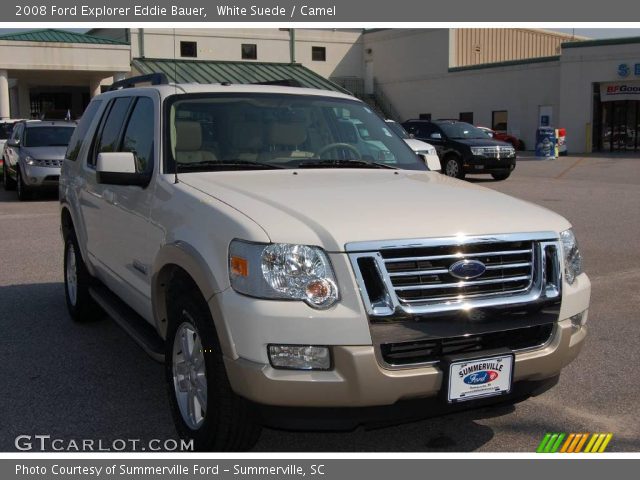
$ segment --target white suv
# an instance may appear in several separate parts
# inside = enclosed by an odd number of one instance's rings
[[[515,401],[546,390],[556,382],[561,369],[576,357],[585,339],[590,287],[569,222],[552,211],[429,171],[422,160],[363,103],[347,95],[328,91],[261,85],[170,85],[159,75],[120,82],[91,101],[72,139],[62,169],[60,192],[66,300],[71,316],[78,322],[91,317],[99,304],[154,358],[165,363],[172,410],[179,435],[194,440],[197,449],[247,449],[257,440],[261,423],[297,428],[350,428],[383,415],[388,419],[450,411],[502,401]],[[371,138],[390,152],[382,161],[342,136],[341,120],[361,121]],[[150,81],[152,86],[136,87],[138,81]]]

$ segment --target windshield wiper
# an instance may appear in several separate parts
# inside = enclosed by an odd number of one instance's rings
[[[379,163],[362,160],[348,159],[350,160],[330,159],[322,160],[317,159],[298,164],[298,168],[353,168],[398,169],[395,167]]]
[[[207,169],[211,167],[218,169],[280,169],[284,167],[269,164],[237,159],[239,160],[209,161],[183,163],[177,163],[178,167],[178,170],[183,171],[193,169]]]

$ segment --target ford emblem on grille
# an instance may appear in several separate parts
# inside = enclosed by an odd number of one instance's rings
[[[486,266],[482,262],[475,260],[460,260],[450,266],[449,271],[451,275],[455,277],[463,280],[467,280],[476,278],[482,275],[486,270]]]

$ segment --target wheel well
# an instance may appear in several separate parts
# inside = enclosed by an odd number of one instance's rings
[[[445,161],[452,158],[458,160],[460,159],[460,157],[457,153],[453,152],[447,152],[449,153],[445,154],[444,159]]]
[[[186,270],[179,266],[174,264],[167,264],[161,268],[156,277],[154,292],[154,306],[158,320],[157,329],[161,336],[165,339],[168,325],[168,304],[171,292],[179,289],[180,290],[192,292],[198,292],[205,303],[206,300],[196,282]]]

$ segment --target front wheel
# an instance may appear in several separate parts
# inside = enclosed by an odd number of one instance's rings
[[[221,350],[208,306],[202,297],[190,290],[180,288],[180,292],[170,292],[168,309],[170,322],[166,341],[165,370],[173,418],[179,435],[188,442],[192,440],[196,451],[242,451],[250,449],[258,440],[261,427],[254,421],[247,401],[234,393],[228,380]]]
[[[15,167],[17,168],[16,173],[17,177],[16,184],[17,196],[20,201],[28,201],[31,197],[31,191],[29,187],[24,183],[20,169],[19,164]]]
[[[5,162],[4,161],[3,170],[3,186],[6,191],[13,190],[15,189],[15,181],[9,176],[7,163]]]
[[[491,174],[494,179],[498,181],[504,180],[510,177],[511,172],[509,171],[502,173],[493,173]]]
[[[460,179],[464,179],[465,174],[461,160],[456,157],[451,156],[446,158],[444,164],[443,171],[447,176]]]

